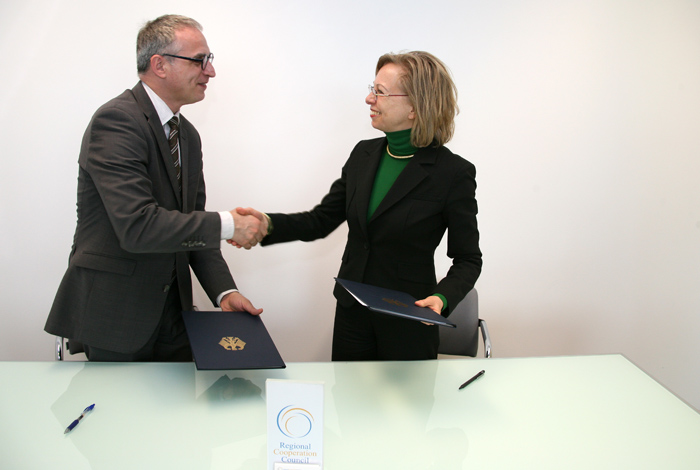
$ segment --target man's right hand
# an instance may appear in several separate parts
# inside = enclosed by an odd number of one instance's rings
[[[239,208],[231,211],[234,221],[234,235],[228,242],[234,246],[241,247],[249,249],[258,244],[267,234],[267,229],[268,223],[267,218],[257,210],[250,208],[245,209]]]

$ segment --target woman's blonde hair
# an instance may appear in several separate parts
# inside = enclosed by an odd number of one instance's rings
[[[399,54],[390,53],[385,54],[379,58],[376,69],[377,74],[384,65],[389,63],[396,64],[402,68],[403,72],[399,80],[413,107],[416,115],[413,125],[411,136],[412,145],[419,148],[431,145],[440,146],[445,144],[453,137],[455,126],[454,119],[459,111],[457,103],[457,89],[445,64],[431,54],[423,51],[413,51]]]

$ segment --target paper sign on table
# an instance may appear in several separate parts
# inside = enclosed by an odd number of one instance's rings
[[[323,461],[324,403],[324,384],[320,382],[310,382],[270,379],[266,381],[268,453],[268,470],[321,470]]]

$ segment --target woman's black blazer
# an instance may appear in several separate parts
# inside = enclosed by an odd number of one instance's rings
[[[419,299],[439,292],[447,299],[448,309],[442,313],[446,316],[473,287],[481,271],[482,262],[476,216],[477,212],[475,166],[444,147],[427,147],[418,150],[369,220],[367,216],[370,197],[377,168],[387,143],[386,137],[358,142],[343,168],[341,177],[335,181],[321,203],[310,211],[290,214],[270,214],[274,229],[261,243],[265,245],[296,240],[309,241],[325,237],[345,220],[349,225],[348,239],[337,277],[407,292]],[[454,261],[446,276],[437,283],[434,260],[434,253],[447,229],[447,255]],[[355,300],[341,287],[336,285],[334,294],[341,305],[348,306]]]

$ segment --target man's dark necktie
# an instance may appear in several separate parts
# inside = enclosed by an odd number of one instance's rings
[[[171,154],[173,161],[177,174],[178,185],[180,191],[182,190],[181,183],[181,168],[180,163],[179,140],[179,122],[178,117],[174,116],[168,121],[169,127],[170,125],[169,143]]]
[[[173,163],[177,173],[178,187],[181,194],[182,190],[180,157],[179,146],[179,121],[177,116],[173,116],[168,122],[170,129],[170,131],[168,139]],[[171,285],[177,277],[177,265],[173,266]]]

